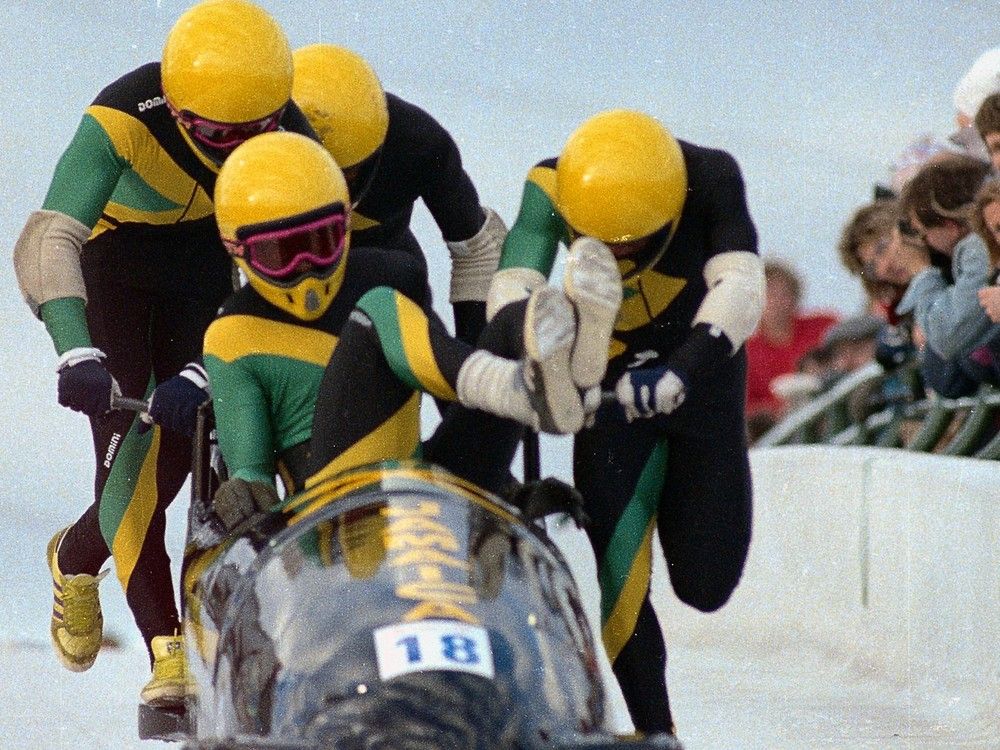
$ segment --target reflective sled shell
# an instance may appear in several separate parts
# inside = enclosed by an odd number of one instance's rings
[[[196,696],[191,707],[197,738],[261,738],[304,741],[315,747],[353,747],[363,736],[366,747],[413,746],[483,748],[532,747],[553,736],[597,731],[603,722],[604,698],[593,639],[573,579],[555,547],[509,505],[439,469],[420,464],[392,464],[359,470],[309,489],[247,533],[206,546],[189,545],[185,561],[185,626]]]

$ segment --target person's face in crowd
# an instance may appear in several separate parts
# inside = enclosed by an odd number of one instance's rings
[[[986,228],[992,235],[996,243],[1000,245],[1000,201],[994,201],[985,205],[982,210],[982,214],[983,222]]]
[[[834,345],[832,353],[832,369],[837,372],[842,373],[852,372],[866,365],[874,359],[876,344],[874,337],[855,341],[843,341]]]
[[[916,237],[930,248],[947,256],[951,256],[957,243],[968,233],[964,227],[955,221],[947,219],[940,225],[928,227],[923,224],[915,214],[910,212],[909,224]]]
[[[786,324],[793,319],[798,309],[798,298],[792,285],[789,281],[779,274],[773,274],[766,277],[766,296],[763,317],[771,323],[780,324]]]
[[[879,259],[883,257],[891,241],[891,236],[886,236],[880,238],[867,241],[857,246],[856,253],[858,260],[862,267],[861,275],[867,279],[873,281],[882,281],[878,273],[877,266]]]
[[[988,153],[990,157],[993,168],[996,172],[1000,173],[1000,132],[987,133],[983,139]]]
[[[912,275],[908,269],[908,265],[902,261],[908,257],[908,250],[918,251],[926,256],[922,247],[905,247],[911,241],[904,238],[898,229],[894,228],[885,242],[871,257],[875,280],[899,287],[906,287]],[[865,258],[861,255],[859,249],[859,256],[865,264]]]

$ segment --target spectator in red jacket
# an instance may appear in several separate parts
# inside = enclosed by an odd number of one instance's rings
[[[823,312],[803,312],[801,308],[802,285],[799,275],[791,266],[783,262],[772,260],[765,263],[766,299],[761,322],[746,344],[748,358],[747,415],[755,417],[755,421],[768,417],[777,420],[784,414],[785,403],[769,389],[773,379],[781,375],[797,371],[799,362],[807,352],[820,345],[824,335],[839,320],[834,314]]]

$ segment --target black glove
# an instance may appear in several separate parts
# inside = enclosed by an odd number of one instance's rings
[[[227,531],[231,532],[238,529],[244,529],[277,504],[279,500],[275,487],[269,483],[256,481],[252,482],[237,478],[224,481],[216,491],[212,501],[212,509],[221,521]]]
[[[190,363],[178,374],[166,380],[155,388],[151,397],[148,414],[152,422],[172,431],[189,437],[193,436],[196,428],[198,408],[210,399],[207,376],[203,368],[198,363]],[[149,429],[148,423],[139,426],[140,433]]]
[[[90,348],[78,348],[66,352],[62,357],[57,367],[58,377],[58,402],[62,405],[92,417],[99,416],[111,410],[113,397],[121,394],[118,385],[101,361],[106,355],[98,349]]]
[[[519,508],[527,520],[539,520],[550,514],[563,513],[570,517],[578,527],[582,528],[590,524],[590,520],[585,511],[583,497],[575,487],[553,477],[548,477],[543,479],[529,482],[525,484],[508,488],[507,501]]]

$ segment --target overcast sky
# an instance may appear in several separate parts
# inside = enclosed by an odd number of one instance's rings
[[[389,90],[431,111],[454,134],[484,201],[512,221],[526,170],[540,158],[556,154],[575,125],[598,110],[620,106],[645,109],[662,120],[678,137],[731,151],[742,165],[764,253],[790,259],[805,275],[807,303],[853,312],[862,304],[858,285],[839,268],[834,246],[842,224],[855,208],[869,199],[873,183],[887,178],[887,165],[906,144],[924,132],[945,136],[953,126],[952,87],[981,51],[996,44],[1000,12],[994,2],[844,2],[819,4],[717,0],[685,2],[504,2],[272,0],[262,3],[282,22],[294,47],[318,41],[346,44],[367,57]],[[101,88],[130,69],[159,56],[166,33],[189,2],[174,0],[7,1],[0,47],[0,242],[5,260],[0,265],[0,431],[8,438],[0,453],[0,471],[16,481],[3,485],[4,503],[23,502],[63,516],[81,511],[91,468],[84,419],[55,404],[54,352],[42,326],[31,319],[14,283],[10,252],[28,214],[40,205],[55,163],[87,106]],[[438,234],[421,208],[413,224],[430,259],[439,306],[446,315],[448,261]]]

